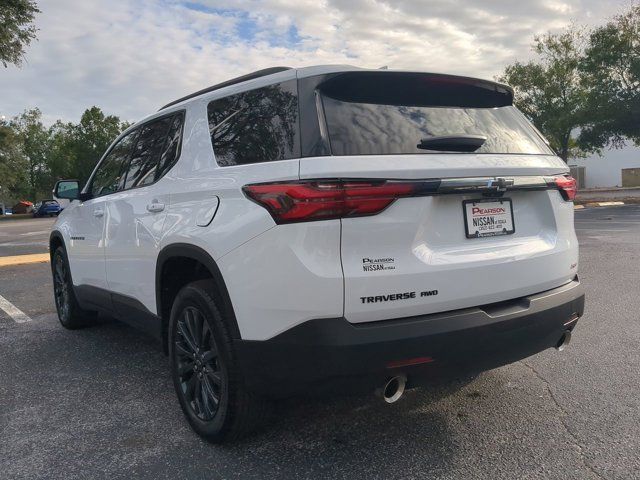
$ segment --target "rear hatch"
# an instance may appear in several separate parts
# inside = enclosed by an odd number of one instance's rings
[[[562,285],[575,277],[577,269],[577,242],[573,226],[573,197],[575,190],[565,163],[554,154],[540,134],[512,104],[512,91],[495,83],[459,77],[397,72],[351,72],[333,76],[319,85],[315,90],[320,128],[329,145],[330,155],[300,159],[300,179],[309,180],[317,190],[342,188],[343,202],[352,209],[342,215],[341,259],[344,273],[344,318],[356,323],[420,315],[506,301]]]

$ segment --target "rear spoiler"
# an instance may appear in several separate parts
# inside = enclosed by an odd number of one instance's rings
[[[333,75],[318,85],[318,89],[322,94],[343,102],[372,103],[378,104],[447,107],[489,108],[513,105],[513,89],[506,85],[491,81],[467,77],[428,73],[385,71],[352,71]]]

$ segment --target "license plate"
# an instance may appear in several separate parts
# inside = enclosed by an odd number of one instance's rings
[[[513,234],[515,231],[511,199],[487,200],[469,200],[463,201],[463,208],[465,221],[466,235],[467,238],[477,238]]]

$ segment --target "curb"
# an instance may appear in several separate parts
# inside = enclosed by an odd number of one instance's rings
[[[619,201],[607,201],[603,202],[588,202],[584,204],[573,205],[575,210],[594,207],[599,207],[618,206],[625,205],[625,202]]]
[[[49,253],[43,253],[41,254],[28,254],[24,255],[10,256],[0,257],[0,267],[18,266],[19,265],[38,263],[46,263],[50,261],[50,257]]]

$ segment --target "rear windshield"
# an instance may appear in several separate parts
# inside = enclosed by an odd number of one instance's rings
[[[449,83],[441,77],[399,76],[389,82],[387,76],[371,76],[358,85],[354,85],[362,76],[350,78],[346,81],[333,81],[327,88],[321,89],[322,101],[332,155],[366,155],[442,153],[447,148],[438,150],[418,148],[422,140],[437,137],[486,136],[484,143],[473,153],[514,154],[553,154],[549,147],[528,121],[511,103],[510,93],[491,89],[486,84],[473,84]]]

